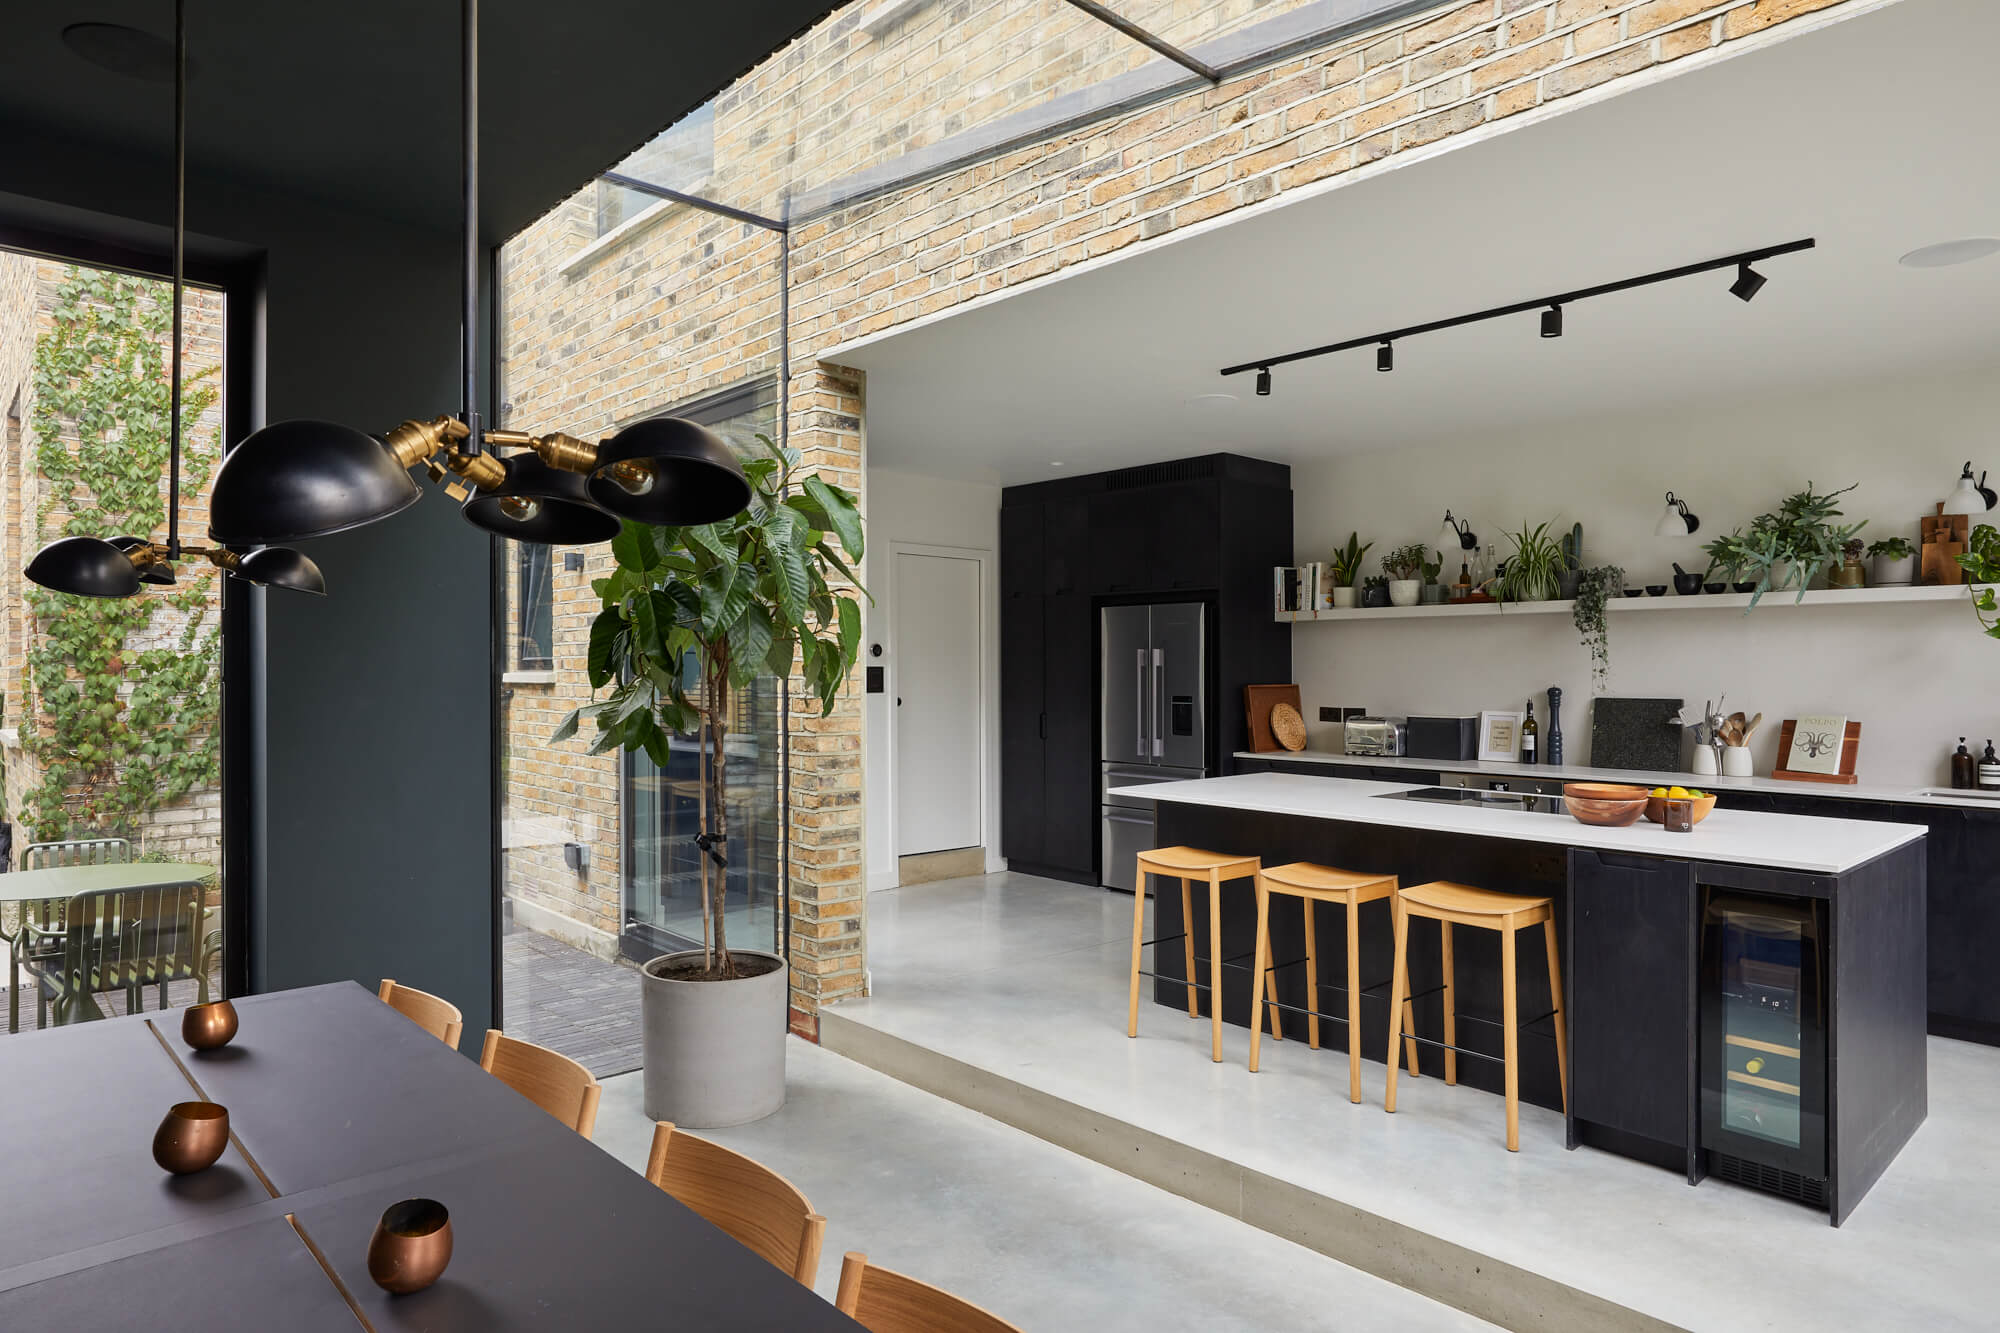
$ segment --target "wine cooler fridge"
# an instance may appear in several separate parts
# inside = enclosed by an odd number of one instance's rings
[[[1827,903],[1821,899],[1763,897],[1704,887],[1700,955],[1700,1025],[1701,1140],[1711,1174],[1817,1206],[1826,1204]]]

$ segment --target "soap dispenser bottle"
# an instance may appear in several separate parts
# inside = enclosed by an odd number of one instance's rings
[[[1984,754],[1980,758],[1978,766],[1978,786],[1980,790],[2000,791],[2000,755],[1996,754],[1993,741],[1989,738]]]
[[[1950,756],[1950,784],[1953,789],[1971,789],[1977,786],[1977,763],[1966,747],[1966,738],[1961,736],[1956,752]]]

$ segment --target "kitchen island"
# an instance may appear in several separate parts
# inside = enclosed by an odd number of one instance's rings
[[[1924,827],[1718,809],[1691,833],[1675,834],[1649,823],[1607,829],[1515,802],[1396,783],[1268,773],[1145,786],[1156,807],[1158,843],[1397,875],[1404,886],[1439,879],[1555,899],[1570,1042],[1569,1147],[1592,1146],[1684,1171],[1691,1184],[1711,1173],[1823,1208],[1837,1226],[1925,1118]],[[1248,1026],[1255,903],[1247,882],[1224,886],[1220,927],[1224,1020]],[[1382,1060],[1388,1035],[1387,986],[1392,961],[1389,913],[1362,911],[1363,1055]],[[1455,985],[1460,1015],[1497,1010],[1501,974],[1496,936],[1469,930],[1455,938]],[[1439,946],[1435,925],[1413,921],[1408,958],[1419,1034],[1441,1034]],[[1304,1006],[1303,923],[1295,904],[1273,910],[1271,928],[1280,1004]],[[1548,1107],[1564,1104],[1546,1024],[1523,1033],[1520,1096]],[[1521,951],[1521,1011],[1532,1015],[1553,1008],[1539,949]],[[1179,950],[1158,949],[1155,1000],[1186,1011]],[[1461,1048],[1499,1055],[1500,1029],[1476,1023],[1458,1028]],[[1460,1060],[1460,1082],[1498,1092],[1502,1071],[1487,1060]],[[1179,894],[1155,895],[1156,936],[1181,931]],[[1337,913],[1318,920],[1323,956],[1339,958]],[[1211,939],[1203,897],[1196,896],[1195,939]],[[1805,1035],[1781,1040],[1768,1030],[1791,1025]],[[1328,1044],[1345,1047],[1345,1030],[1336,1020]]]

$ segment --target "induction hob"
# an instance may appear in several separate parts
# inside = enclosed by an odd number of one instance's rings
[[[1426,787],[1382,794],[1377,799],[1395,799],[1465,806],[1472,808],[1515,811],[1559,815],[1567,813],[1563,800],[1559,797],[1531,793],[1494,790],[1478,788]]]

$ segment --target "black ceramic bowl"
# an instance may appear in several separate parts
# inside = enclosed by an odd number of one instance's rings
[[[1673,585],[1677,594],[1685,596],[1698,594],[1701,590],[1702,580],[1700,574],[1674,574],[1673,579]]]
[[[1647,585],[1646,589],[1647,595],[1655,597],[1664,596],[1668,590],[1667,585]]]
[[[1626,588],[1622,590],[1624,596],[1630,598],[1636,598],[1644,595],[1642,589],[1638,588]]]
[[[1708,594],[1724,594],[1728,589],[1728,585],[1723,582],[1706,583],[1703,590]]]
[[[1731,585],[1734,592],[1739,593],[1750,593],[1754,591],[1756,587],[1756,581],[1739,581]]]

